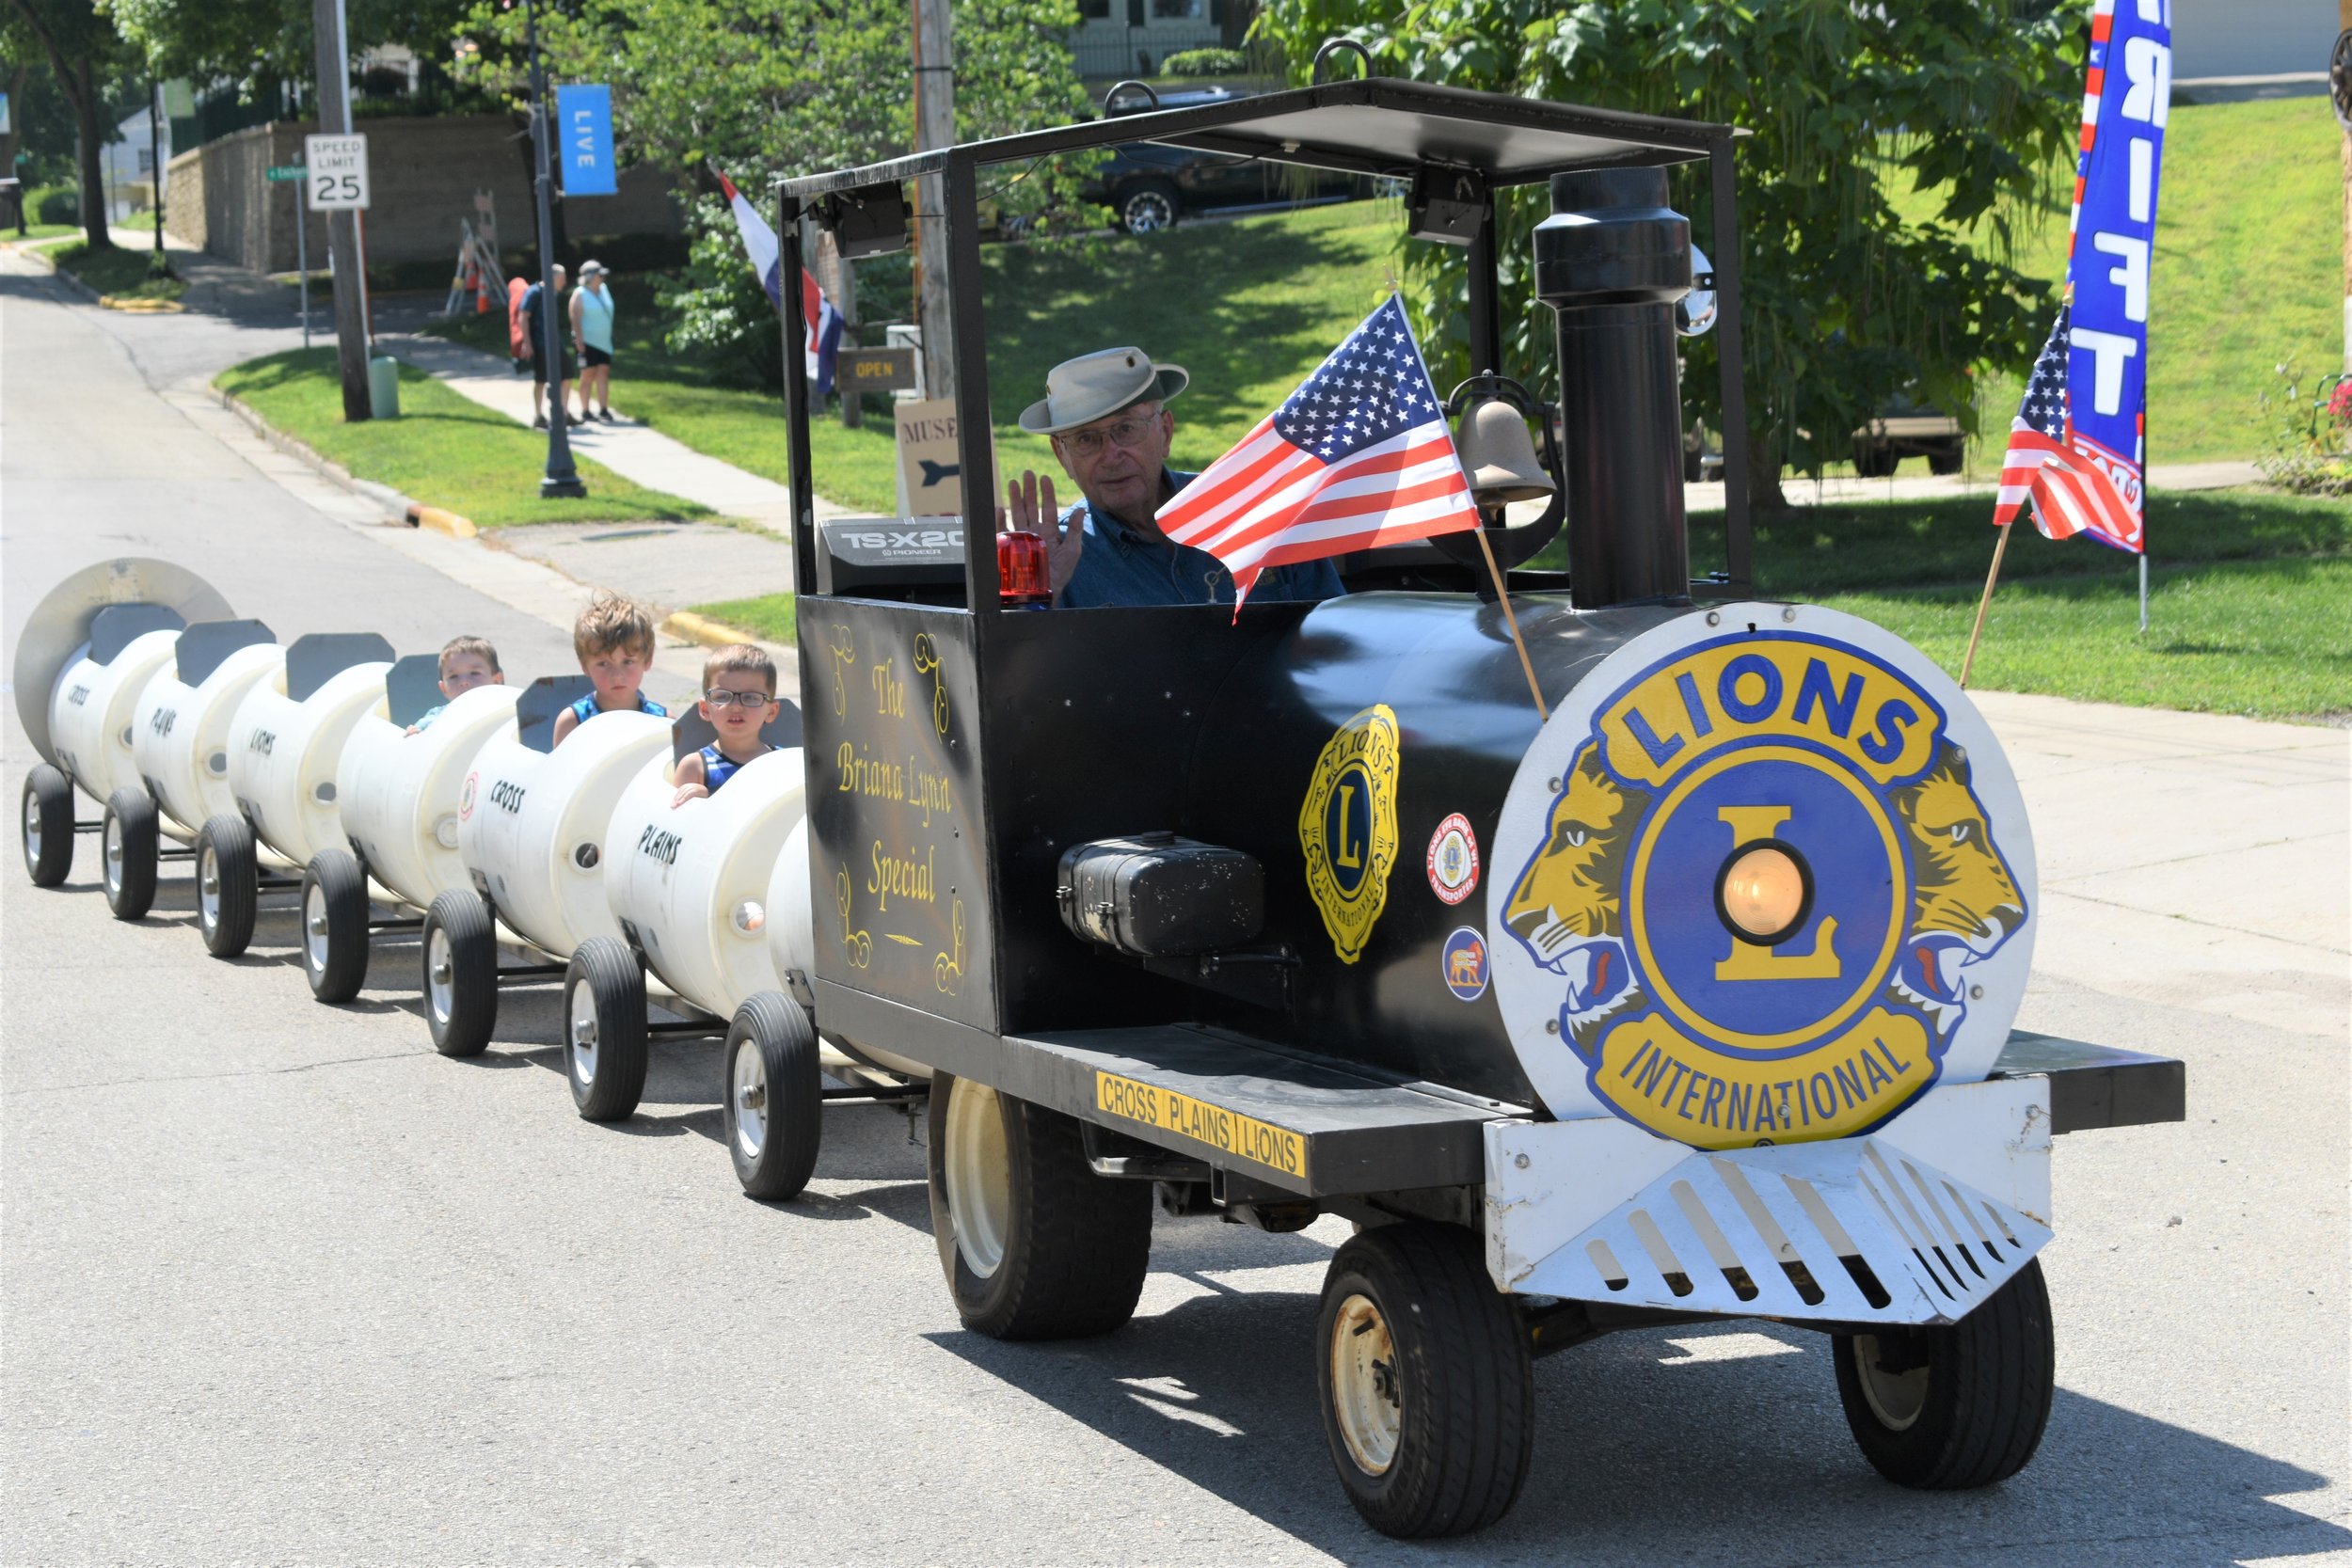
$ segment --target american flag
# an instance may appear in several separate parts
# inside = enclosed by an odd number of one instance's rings
[[[1441,405],[1399,300],[1393,295],[1368,317],[1283,404],[1162,508],[1156,517],[1168,538],[1216,555],[1234,576],[1237,607],[1263,569],[1473,528],[1479,521]]]
[[[2008,526],[2029,498],[2032,501],[2036,527],[2046,538],[2064,539],[2086,531],[2100,542],[2136,553],[2141,548],[2141,519],[2138,509],[2120,490],[2087,442],[2074,434],[2069,414],[2068,371],[2071,309],[2062,305],[2052,331],[2032,370],[2003,460],[1994,520],[1995,526]]]
[[[815,396],[827,396],[833,391],[838,349],[845,324],[839,309],[822,293],[813,275],[803,266],[802,283],[803,321],[806,325],[805,369]],[[774,232],[760,214],[714,164],[712,170],[719,180],[749,257],[777,311],[783,310],[780,246]]]

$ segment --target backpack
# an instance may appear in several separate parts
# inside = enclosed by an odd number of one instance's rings
[[[510,356],[518,359],[524,356],[527,333],[522,309],[523,297],[530,285],[526,277],[516,277],[509,279],[506,286],[508,308]]]

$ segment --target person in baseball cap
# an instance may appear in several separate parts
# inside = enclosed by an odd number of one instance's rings
[[[1195,475],[1167,467],[1175,423],[1166,405],[1186,388],[1190,374],[1181,366],[1155,362],[1142,349],[1123,345],[1065,360],[1048,372],[1045,397],[1023,409],[1020,428],[1050,437],[1057,459],[1085,499],[1064,512],[1058,509],[1054,482],[1028,469],[1009,484],[999,526],[1039,533],[1044,541],[1057,608],[1232,603],[1232,576],[1213,555],[1167,540],[1154,519],[1159,509]],[[1330,598],[1343,591],[1330,561],[1267,569],[1252,590],[1251,600]]]

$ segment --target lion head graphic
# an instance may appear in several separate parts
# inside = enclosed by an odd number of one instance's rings
[[[1540,966],[1568,981],[1560,1017],[1564,1029],[1581,1048],[1608,1019],[1641,1002],[1626,950],[1621,889],[1632,829],[1647,803],[1647,796],[1618,784],[1602,769],[1597,742],[1584,744],[1549,814],[1544,841],[1511,890],[1502,923]]]
[[[1940,1034],[1948,1036],[1965,1012],[1965,968],[1991,956],[2023,925],[2026,912],[2010,869],[1989,832],[1984,808],[1972,788],[1966,752],[1947,742],[1928,773],[1915,784],[1891,792],[1913,863],[1915,885],[1910,928],[1887,988],[1893,997],[1932,1018]]]

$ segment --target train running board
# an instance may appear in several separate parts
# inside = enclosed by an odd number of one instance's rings
[[[1683,1311],[1843,1323],[1944,1323],[1959,1320],[2007,1282],[2047,1242],[2049,1121],[2045,1088],[2034,1079],[1943,1087],[1876,1134],[1824,1142],[1713,1151],[1691,1149],[1616,1120],[1490,1123],[1486,1211],[1489,1266],[1506,1291]]]

